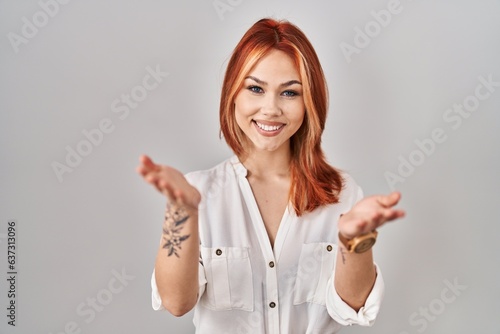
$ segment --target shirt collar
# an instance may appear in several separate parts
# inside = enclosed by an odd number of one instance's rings
[[[246,177],[247,175],[247,170],[236,155],[234,155],[230,160],[232,166],[236,174],[236,175],[247,178]]]

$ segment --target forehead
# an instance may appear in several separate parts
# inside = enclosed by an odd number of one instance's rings
[[[263,81],[270,82],[281,82],[291,80],[300,80],[300,77],[298,69],[293,59],[289,55],[282,51],[278,50],[272,50],[259,60],[247,75],[256,77]]]

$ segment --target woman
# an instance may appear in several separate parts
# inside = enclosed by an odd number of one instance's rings
[[[328,96],[324,75],[315,51],[306,37],[297,27],[286,21],[262,19],[250,28],[236,47],[229,62],[222,89],[220,108],[221,133],[236,155],[209,170],[190,173],[184,176],[172,167],[156,164],[149,157],[143,156],[138,171],[147,181],[168,198],[163,232],[152,279],[154,309],[166,309],[175,316],[180,316],[195,308],[194,322],[198,333],[335,333],[345,324],[371,325],[378,312],[383,292],[383,281],[378,267],[374,264],[371,246],[375,240],[377,228],[389,221],[402,217],[404,212],[393,208],[401,198],[398,193],[362,198],[361,190],[350,176],[337,170],[326,163],[320,144],[326,118]]]

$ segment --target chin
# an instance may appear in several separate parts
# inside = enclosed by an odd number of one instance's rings
[[[261,146],[254,145],[255,150],[258,151],[273,152],[277,151],[282,148],[285,143],[281,143],[277,145],[259,145]]]

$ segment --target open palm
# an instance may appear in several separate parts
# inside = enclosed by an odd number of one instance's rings
[[[351,210],[340,217],[338,225],[339,233],[347,239],[351,239],[355,237],[372,231],[388,222],[405,216],[405,211],[393,208],[399,201],[402,195],[398,192],[393,192],[388,195],[375,195],[364,198],[357,203]]]

